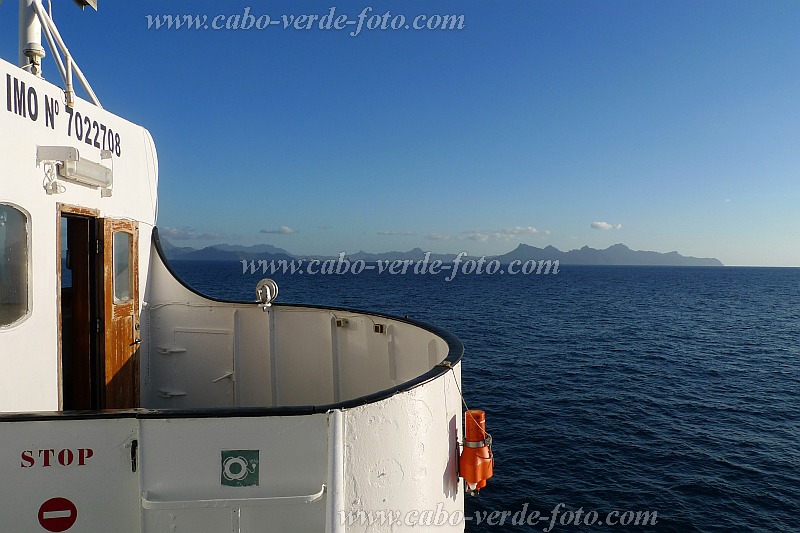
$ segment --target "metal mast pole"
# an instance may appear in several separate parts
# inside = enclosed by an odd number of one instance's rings
[[[33,6],[34,0],[19,0],[19,66],[28,70],[35,75],[41,77],[42,75],[41,60],[45,55],[45,51],[42,45],[42,28]]]

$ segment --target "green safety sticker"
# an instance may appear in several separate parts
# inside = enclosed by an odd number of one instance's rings
[[[220,480],[222,485],[236,487],[255,486],[259,486],[259,450],[221,450],[221,476]]]

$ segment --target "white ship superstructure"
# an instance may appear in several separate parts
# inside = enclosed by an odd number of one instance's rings
[[[357,511],[392,510],[400,518],[430,510],[463,517],[464,487],[458,475],[463,412],[460,391],[461,343],[446,331],[410,320],[354,310],[272,303],[277,287],[266,282],[255,302],[220,301],[198,294],[175,277],[161,249],[157,227],[158,160],[150,132],[100,107],[89,87],[92,103],[74,96],[71,78],[86,83],[39,0],[20,0],[21,67],[0,60],[0,162],[0,434],[3,532],[290,532],[395,531],[405,527],[398,524],[371,525],[346,519]],[[42,34],[58,53],[64,84],[57,86],[41,78]],[[436,531],[464,531],[464,520],[455,520]]]

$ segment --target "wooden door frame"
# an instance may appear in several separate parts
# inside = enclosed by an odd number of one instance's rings
[[[57,250],[56,257],[56,293],[58,361],[58,410],[64,410],[64,380],[63,357],[63,326],[61,284],[62,284],[62,254],[61,250],[62,242],[62,234],[61,230],[62,220],[64,216],[75,216],[84,217],[95,220],[100,220],[100,213],[98,209],[89,208],[61,203],[56,203],[56,246]]]

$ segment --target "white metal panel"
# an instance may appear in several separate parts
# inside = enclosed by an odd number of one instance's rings
[[[417,328],[409,327],[404,323],[393,322],[388,325],[389,349],[389,356],[395,366],[397,383],[403,383],[423,374],[432,368],[446,357],[447,353],[446,344],[440,355],[433,335]]]
[[[165,524],[175,527],[174,531],[190,531],[194,533],[217,533],[237,519],[244,526],[242,531],[323,531],[325,520],[325,497],[312,502],[269,505],[268,498],[299,497],[318,494],[327,480],[328,417],[324,414],[292,417],[181,419],[147,419],[141,421],[142,442],[147,444],[141,448],[142,479],[141,486],[153,508],[144,510],[145,531],[162,531]],[[222,484],[223,467],[223,451],[258,451],[258,485],[230,486]],[[195,507],[190,504],[168,504],[177,501],[185,502],[194,500],[207,502]],[[240,500],[257,500],[249,503]]]
[[[143,533],[155,533],[166,532],[175,533],[234,532],[238,533],[238,529],[233,529],[233,522],[230,510],[222,511],[218,509],[196,509],[191,512],[153,511],[145,511]]]
[[[157,359],[160,364],[155,366],[155,372],[160,375],[158,394],[168,402],[171,408],[234,407],[233,332],[221,329],[175,328],[170,346],[176,351],[172,353],[159,353]]]
[[[234,354],[236,377],[236,401],[238,406],[257,407],[267,407],[272,405],[272,379],[269,349],[270,340],[269,315],[259,307],[254,306],[248,309],[236,309],[235,314],[235,330],[236,334]]]
[[[136,420],[132,418],[116,419],[35,421],[0,421],[0,448],[3,456],[0,462],[0,476],[4,487],[0,501],[0,530],[11,532],[33,532],[46,531],[39,524],[39,511],[42,504],[53,498],[64,498],[74,503],[77,513],[76,521],[70,531],[91,532],[101,531],[140,532],[140,510],[138,484],[138,474],[132,470],[131,443],[136,437]]]
[[[367,317],[350,314],[336,313],[341,317],[347,317],[348,323],[346,327],[338,327],[334,330],[338,359],[338,384],[340,401],[355,398],[393,387],[397,384],[391,377],[388,353],[388,343],[385,335],[377,334],[373,331],[373,320]]]
[[[242,509],[239,521],[240,527],[240,533],[323,533],[325,529],[325,499],[321,499],[312,503],[297,505],[290,505],[278,507],[251,507]]]
[[[274,312],[274,351],[272,355],[277,379],[277,405],[285,406],[298,405],[326,405],[334,402],[332,347],[332,317],[329,311],[308,310],[289,308],[276,308]]]
[[[142,405],[152,408],[183,408],[207,406],[230,407],[234,405],[233,382],[234,374],[213,384],[213,380],[233,371],[234,305],[211,302],[192,293],[174,278],[153,249],[149,264],[149,275],[145,291],[142,318],[141,376]]]

